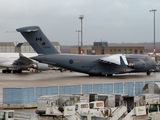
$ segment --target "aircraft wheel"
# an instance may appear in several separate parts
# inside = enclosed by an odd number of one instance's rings
[[[104,76],[106,75],[98,74],[87,74],[90,76]]]
[[[89,76],[97,76],[94,74],[89,74]]]
[[[6,70],[2,70],[2,73],[6,73],[7,71]]]
[[[106,74],[103,74],[100,72],[99,76],[106,76]]]
[[[10,73],[11,73],[11,70],[8,70],[5,72]]]
[[[17,73],[22,73],[22,70],[17,70]]]
[[[148,71],[146,73],[148,76],[152,73]]]
[[[17,73],[17,70],[13,70],[13,73]]]
[[[107,74],[107,76],[113,76],[113,74]]]

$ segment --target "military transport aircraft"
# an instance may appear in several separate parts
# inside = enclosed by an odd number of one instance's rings
[[[148,55],[132,54],[121,54],[107,55],[109,54],[103,55],[90,55],[70,54],[63,54],[58,52],[45,35],[40,28],[41,27],[35,26],[27,26],[29,27],[24,27],[16,29],[19,33],[20,32],[33,48],[40,55],[30,58],[38,61],[40,61],[39,62],[53,65],[59,67],[74,71],[83,73],[88,74],[91,76],[111,76],[114,74],[132,73],[137,72],[146,72],[147,75],[150,75],[150,73],[157,70],[157,66],[155,61],[151,59]]]

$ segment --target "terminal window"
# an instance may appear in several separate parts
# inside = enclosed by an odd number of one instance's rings
[[[140,50],[140,54],[143,54],[143,52],[144,51]]]
[[[121,49],[118,49],[119,54],[121,51]]]
[[[137,54],[137,49],[135,49],[134,52],[134,54]]]
[[[125,50],[124,48],[124,54],[128,53],[127,52],[126,48]]]
[[[133,53],[132,52],[132,49],[129,49],[129,54]]]
[[[114,49],[113,52],[116,52],[116,49]]]

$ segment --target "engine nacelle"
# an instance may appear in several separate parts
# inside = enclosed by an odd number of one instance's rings
[[[128,67],[130,67],[134,69],[143,69],[147,66],[146,65],[145,61],[141,60],[137,60],[139,61],[130,62],[128,63]]]
[[[41,71],[45,70],[49,70],[50,69],[48,65],[49,64],[39,63],[35,63],[37,64],[33,64],[33,68],[37,70],[43,70]]]

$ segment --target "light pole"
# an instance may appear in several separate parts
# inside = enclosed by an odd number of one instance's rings
[[[83,41],[83,26],[82,21],[84,17],[84,15],[80,15],[79,18],[80,20],[81,18],[81,49],[82,51]]]
[[[80,42],[79,39],[79,32],[82,32],[80,30],[76,30],[77,33],[78,31],[78,54],[80,54],[80,50],[79,43]]]
[[[149,11],[154,13],[154,43],[153,41],[154,47],[154,55],[156,59],[156,52],[155,39],[155,11],[158,11],[156,9],[153,9]]]

